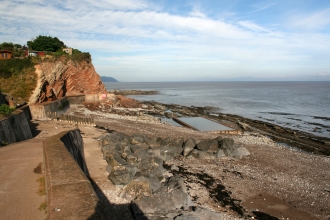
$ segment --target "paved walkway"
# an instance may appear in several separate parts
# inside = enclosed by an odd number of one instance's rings
[[[31,139],[25,141],[3,147],[0,148],[0,219],[11,220],[9,219],[21,220],[32,219],[37,220],[46,218],[46,214],[38,209],[42,203],[46,202],[46,197],[38,195],[39,182],[37,182],[37,179],[42,176],[43,169],[41,167],[43,163],[43,158],[42,139]]]

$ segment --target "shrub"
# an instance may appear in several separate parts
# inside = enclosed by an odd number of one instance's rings
[[[1,105],[0,106],[0,114],[10,114],[16,109],[14,108],[10,108],[9,105],[3,104]]]

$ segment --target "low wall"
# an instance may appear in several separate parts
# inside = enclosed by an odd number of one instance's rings
[[[47,219],[51,220],[60,219],[73,219],[71,220],[89,219],[92,215],[94,219],[102,219],[96,211],[98,200],[97,196],[90,182],[86,176],[88,173],[85,163],[82,138],[79,129],[62,132],[45,140],[43,145],[44,151],[45,175],[46,181],[47,203]]]
[[[29,106],[32,118],[32,119],[45,120],[47,119],[56,117],[64,113],[68,110],[70,106],[69,102],[66,97],[64,97],[60,99],[52,102],[42,103],[40,103],[32,105]]]
[[[11,115],[0,116],[0,146],[3,145],[14,143],[33,138],[32,133],[28,122],[29,118],[29,113],[28,109],[24,108],[15,110]]]
[[[116,95],[112,93],[106,93],[102,94],[85,94],[85,101],[88,102],[98,102],[105,99],[115,102],[116,98]]]
[[[77,95],[75,96],[66,96],[66,97],[70,104],[82,104],[85,100],[85,95]]]

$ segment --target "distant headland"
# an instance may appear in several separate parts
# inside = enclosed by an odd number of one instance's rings
[[[119,82],[114,78],[112,77],[102,76],[100,77],[102,82]]]

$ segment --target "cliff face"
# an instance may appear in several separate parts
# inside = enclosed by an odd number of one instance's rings
[[[56,61],[43,61],[39,64],[35,66],[38,77],[38,81],[36,89],[33,92],[30,98],[29,103],[31,104],[57,100],[59,98],[64,96],[69,95],[92,93],[107,93],[106,89],[99,76],[96,72],[92,64],[85,61],[75,62],[71,60],[60,59]]]

